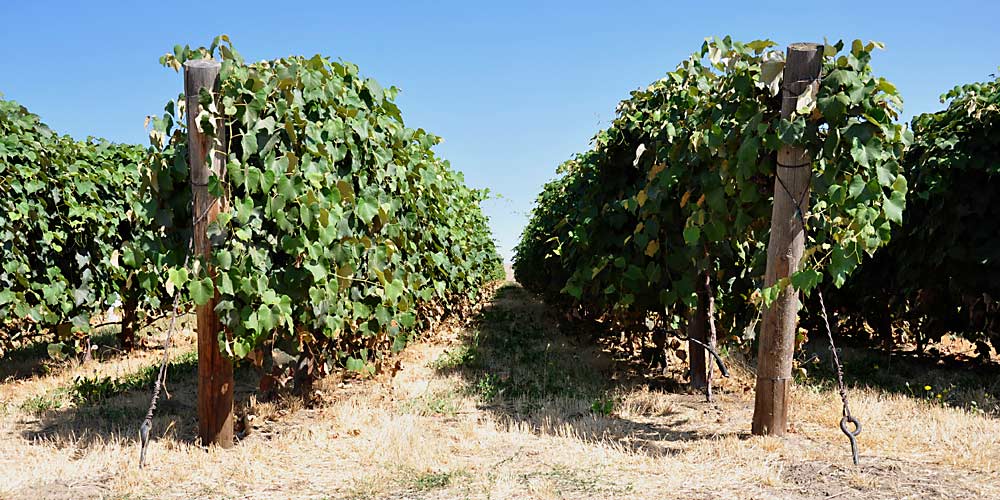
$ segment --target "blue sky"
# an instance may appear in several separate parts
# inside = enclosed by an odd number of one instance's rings
[[[701,44],[706,36],[729,34],[738,39],[770,38],[780,43],[862,38],[883,41],[888,48],[873,60],[876,71],[896,84],[906,101],[906,117],[940,109],[938,96],[957,84],[985,80],[1000,64],[997,42],[1000,2],[724,2],[515,2],[335,2],[59,2],[6,0],[0,18],[0,93],[27,106],[57,131],[83,138],[92,135],[125,142],[145,143],[144,116],[160,112],[166,100],[180,93],[182,77],[158,65],[157,58],[177,44],[207,45],[216,34],[227,33],[244,56],[254,60],[293,54],[323,54],[357,63],[365,74],[404,90],[398,101],[408,125],[426,129],[445,138],[438,151],[476,187],[487,187],[500,196],[484,206],[503,254],[509,258],[542,184],[553,177],[557,164],[588,147],[589,139],[613,118],[616,103],[633,90],[662,76]]]

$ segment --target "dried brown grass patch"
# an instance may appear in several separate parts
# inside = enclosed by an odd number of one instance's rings
[[[563,338],[542,304],[518,288],[509,288],[494,303],[493,323],[469,329],[447,324],[403,352],[400,371],[367,380],[331,377],[319,383],[320,403],[310,407],[294,399],[263,402],[248,397],[242,410],[254,417],[253,431],[230,450],[203,449],[194,442],[190,382],[171,383],[174,399],[157,418],[148,469],[137,469],[136,422],[113,420],[114,410],[145,405],[145,391],[123,395],[93,407],[92,421],[82,422],[79,408],[59,409],[70,422],[44,434],[36,426],[47,423],[9,403],[0,415],[0,498],[419,498],[423,499],[630,498],[1000,498],[1000,422],[990,417],[875,389],[850,390],[852,409],[866,424],[860,437],[862,468],[853,468],[846,440],[837,427],[841,403],[835,391],[799,384],[793,392],[794,432],[781,439],[749,436],[753,399],[742,387],[752,379],[752,371],[737,362],[714,403],[705,403],[701,394],[670,392],[651,382],[611,378],[617,367],[575,340]],[[75,367],[63,373],[0,384],[5,401],[20,401],[40,392],[56,390],[73,379]],[[155,362],[156,354],[136,353],[99,368],[112,375]],[[556,384],[525,385],[518,377],[552,377]],[[488,375],[507,392],[490,393],[479,383]],[[511,335],[536,347],[507,345]],[[483,344],[470,351],[472,338]]]

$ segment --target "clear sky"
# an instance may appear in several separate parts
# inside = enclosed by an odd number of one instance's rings
[[[875,70],[895,83],[906,100],[906,116],[940,109],[938,96],[957,84],[984,80],[1000,66],[1000,1],[765,2],[666,2],[550,2],[392,1],[370,2],[244,1],[162,2],[50,2],[42,0],[0,0],[0,93],[27,106],[54,129],[81,138],[92,135],[124,142],[146,143],[144,116],[161,112],[165,101],[181,92],[182,77],[158,65],[157,58],[177,44],[208,45],[216,34],[230,34],[238,50],[249,60],[319,53],[357,63],[365,74],[403,90],[399,100],[406,123],[445,137],[437,152],[465,174],[469,185],[489,188],[499,196],[484,206],[503,254],[509,259],[542,184],[554,177],[556,165],[588,147],[590,138],[613,118],[616,103],[633,90],[662,76],[710,36],[728,34],[741,41],[767,37],[780,43],[862,38],[883,41],[888,48],[874,59]]]

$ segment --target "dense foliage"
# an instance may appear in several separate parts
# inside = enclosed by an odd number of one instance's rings
[[[322,57],[292,57],[246,64],[224,36],[205,49],[178,48],[160,61],[178,70],[186,59],[220,56],[222,63],[217,107],[207,91],[198,98],[205,109],[197,119],[202,129],[227,147],[226,176],[208,181],[213,194],[229,197],[229,210],[212,226],[214,281],[220,296],[216,309],[231,337],[220,339],[224,351],[238,358],[254,358],[275,348],[298,359],[320,360],[317,367],[339,364],[358,371],[372,371],[380,353],[401,348],[425,320],[474,297],[483,284],[502,275],[502,266],[479,205],[487,193],[465,187],[463,177],[431,151],[439,139],[421,129],[406,128],[394,100],[399,90],[362,76],[355,65]],[[168,104],[164,116],[153,119],[151,137],[157,153],[149,171],[150,203],[143,208],[146,218],[158,221],[161,238],[150,242],[149,253],[181,255],[191,214],[185,144],[184,96]],[[199,263],[190,271],[164,261],[172,291],[185,290],[198,304],[207,301],[213,292],[213,279]],[[225,130],[214,129],[218,119]]]
[[[825,46],[822,78],[797,98],[797,111],[790,120],[780,118],[780,91],[784,58],[771,41],[736,42],[729,39],[711,39],[673,71],[619,104],[615,121],[594,138],[592,149],[561,165],[558,179],[546,185],[516,251],[515,270],[519,282],[596,315],[630,316],[646,322],[650,313],[676,328],[692,312],[706,276],[716,282],[713,291],[724,331],[749,333],[759,305],[773,298],[788,281],[762,291],[777,149],[784,144],[803,146],[814,155],[812,194],[808,213],[805,263],[789,281],[806,292],[825,279],[839,286],[864,257],[889,242],[892,227],[901,222],[908,184],[898,163],[910,133],[895,122],[902,104],[894,85],[872,74],[871,53],[880,44],[855,41],[845,54],[842,43]]]
[[[942,97],[942,102],[949,102],[947,109],[937,113],[920,115],[913,122],[914,144],[906,156],[904,167],[912,182],[910,199],[902,230],[895,233],[892,242],[886,249],[864,263],[861,273],[850,281],[839,298],[849,315],[859,323],[870,322],[887,343],[891,342],[894,327],[906,332],[921,346],[948,333],[958,333],[978,342],[981,351],[988,352],[987,341],[1000,349],[1000,206],[997,202],[1000,197],[1000,79],[957,87]]]
[[[91,139],[80,141],[54,133],[35,116],[14,101],[0,100],[0,253],[3,257],[0,272],[0,331],[14,332],[2,337],[6,342],[44,332],[58,331],[63,336],[90,331],[90,317],[105,310],[132,290],[134,268],[123,258],[122,249],[133,240],[138,227],[132,207],[140,180],[139,165],[144,155],[143,148]]]

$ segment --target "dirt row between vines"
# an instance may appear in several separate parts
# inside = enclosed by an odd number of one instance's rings
[[[403,352],[398,372],[370,380],[326,379],[320,386],[320,402],[307,407],[291,398],[277,403],[255,403],[250,380],[238,381],[239,417],[250,429],[232,450],[202,449],[195,442],[193,362],[183,358],[171,372],[170,399],[164,402],[155,421],[147,468],[138,469],[137,429],[149,400],[146,389],[126,389],[97,401],[74,401],[67,389],[78,376],[108,375],[121,378],[156,363],[158,352],[151,351],[15,376],[9,366],[0,388],[0,498],[410,498],[414,499],[603,498],[803,498],[1000,498],[1000,420],[873,390],[851,391],[852,408],[867,424],[860,438],[862,467],[853,468],[844,437],[837,429],[839,402],[837,393],[803,386],[794,390],[794,432],[782,440],[747,435],[753,405],[749,371],[737,367],[714,404],[705,403],[701,395],[665,391],[663,386],[629,376],[623,365],[591,342],[561,334],[554,315],[518,285],[507,284],[478,317],[463,326],[453,321]],[[188,331],[176,351],[190,351],[193,339]]]

